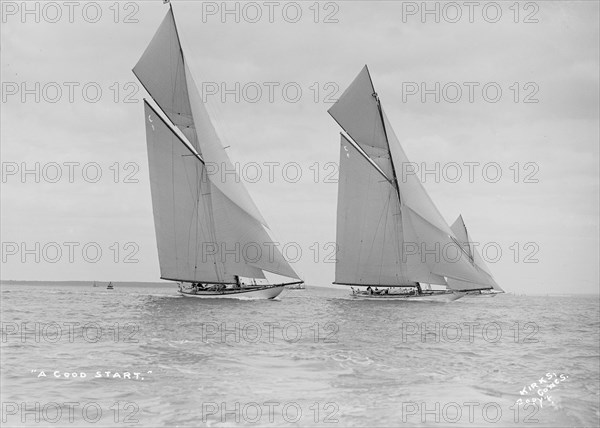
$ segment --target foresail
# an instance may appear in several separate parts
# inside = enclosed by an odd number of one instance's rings
[[[185,68],[188,85],[193,122],[197,133],[200,151],[209,171],[209,178],[216,187],[241,209],[263,225],[268,227],[267,223],[247,191],[236,169],[227,154],[214,127],[192,76],[186,64]]]
[[[337,101],[328,111],[350,137],[374,160],[382,156],[387,156],[388,149],[382,122],[379,113],[376,95],[367,67],[365,66],[351,84],[344,92]]]
[[[433,273],[449,278],[448,287],[464,286],[468,289],[489,288],[493,286],[494,280],[473,265],[469,256],[463,249],[463,245],[449,226],[433,202],[414,171],[413,166],[406,155],[384,111],[383,116],[392,160],[397,174],[397,180],[400,196],[403,218],[410,223],[418,239],[414,242],[418,245],[418,249],[421,260],[427,263]],[[465,282],[460,284],[451,280]]]
[[[267,223],[249,195],[225,150],[212,123],[189,68],[181,46],[172,9],[167,14],[146,50],[134,68],[133,71],[148,92],[167,116],[182,132],[195,150],[205,161],[210,179],[227,197],[259,222],[268,227]]]
[[[433,202],[416,174],[411,173],[413,164],[409,161],[384,111],[383,116],[391,154],[397,175],[397,180],[402,204],[407,206],[436,228],[451,236],[452,233],[447,223]]]
[[[257,270],[263,270],[290,278],[301,279],[285,259],[276,244],[262,225],[243,211],[215,186],[211,183],[212,204],[214,217],[215,232],[218,238],[218,245],[219,259],[224,265],[225,273],[234,273],[242,276],[257,277],[252,273]]]
[[[446,277],[449,288],[458,289],[453,286],[452,280],[468,283],[464,289],[473,289],[492,288],[492,281],[471,263],[455,239],[432,225],[417,213],[408,207],[402,206],[403,217],[407,225],[406,229],[413,233],[412,238],[407,234],[405,243],[408,263],[414,263],[418,261],[427,266],[430,271],[437,275]]]

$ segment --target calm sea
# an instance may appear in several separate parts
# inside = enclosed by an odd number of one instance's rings
[[[351,300],[345,290],[309,286],[306,290],[287,290],[275,301],[206,301],[177,297],[174,285],[116,285],[115,290],[106,290],[106,283],[94,288],[89,283],[24,285],[2,284],[2,382],[1,393],[3,425],[8,426],[340,426],[599,426],[599,296],[525,296],[503,295],[492,298],[464,298],[449,304],[364,301]]]

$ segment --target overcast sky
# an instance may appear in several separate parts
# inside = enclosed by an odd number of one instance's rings
[[[472,238],[486,246],[488,264],[498,283],[507,291],[521,293],[598,292],[599,94],[598,2],[500,2],[481,2],[471,10],[462,2],[452,4],[429,2],[427,7],[440,12],[422,15],[422,2],[366,1],[309,2],[264,4],[227,3],[233,12],[222,16],[221,2],[173,1],[175,14],[185,52],[198,86],[218,93],[205,95],[211,115],[234,163],[239,163],[246,186],[295,267],[308,284],[329,285],[335,277],[330,244],[335,241],[339,128],[326,111],[366,63],[383,105],[410,160],[420,169],[440,170],[421,177],[428,192],[450,225],[462,213]],[[1,56],[2,88],[1,136],[2,176],[1,203],[2,279],[55,280],[155,281],[160,277],[151,205],[142,99],[147,96],[131,72],[169,8],[158,1],[77,3],[71,11],[61,2],[38,2],[39,21],[32,1],[31,13],[23,15],[21,2],[2,2]],[[22,175],[23,167],[34,171],[38,162],[39,172]],[[256,177],[258,163],[262,177]]]

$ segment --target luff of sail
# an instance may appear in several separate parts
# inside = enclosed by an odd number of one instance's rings
[[[340,195],[338,201],[338,267],[336,264],[336,283],[367,285],[405,286],[419,282],[442,284],[456,290],[492,289],[493,280],[483,275],[464,257],[460,257],[462,252],[453,233],[416,177],[402,174],[401,179],[396,176],[397,171],[403,172],[408,160],[382,108],[368,72],[366,65],[329,111],[351,139],[342,142],[342,151],[352,146],[355,154],[365,158],[362,163],[348,161],[342,152],[340,166]],[[378,276],[361,274],[354,266],[364,266],[370,263],[379,266]],[[353,192],[365,206],[369,197],[378,202],[387,201],[387,205],[374,204],[370,213],[370,207],[357,208],[359,203],[350,196]],[[378,170],[381,176],[378,183],[373,182],[371,173],[366,173],[364,168]],[[455,247],[457,257],[447,258],[447,247]],[[355,239],[347,233],[352,233],[364,239]],[[381,228],[385,229],[384,238],[380,240]],[[390,213],[397,218],[390,223]],[[347,225],[353,223],[354,231]]]
[[[246,190],[228,156],[212,123],[188,66],[181,44],[172,9],[172,5],[142,56],[133,69],[135,75],[168,118],[180,129],[194,149],[209,166],[209,178],[227,197],[263,225],[268,227],[267,223]],[[226,170],[228,174],[221,174]]]
[[[205,165],[183,140],[181,140],[157,112],[145,101],[146,129],[153,209],[162,278],[190,282],[235,283],[235,276],[255,278],[264,278],[263,270],[292,278],[299,278],[284,258],[263,226],[223,194],[209,179]]]

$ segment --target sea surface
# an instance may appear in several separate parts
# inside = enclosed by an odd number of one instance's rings
[[[38,283],[33,285],[4,283],[1,288],[2,329],[1,392],[3,426],[181,426],[431,426],[537,426],[542,427],[599,426],[600,314],[598,296],[519,296],[507,294],[489,298],[464,298],[451,303],[360,301],[350,299],[347,290],[307,286],[307,290],[285,290],[276,301],[201,300],[178,297],[174,284],[116,284],[113,291],[84,282],[71,284]]]

